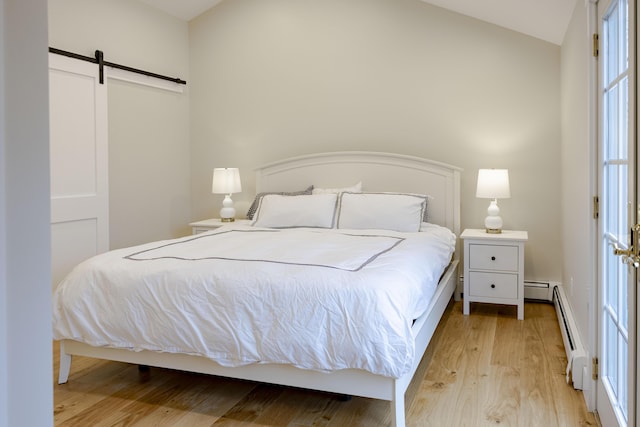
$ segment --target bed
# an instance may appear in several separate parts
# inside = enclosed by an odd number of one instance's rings
[[[99,288],[82,291],[73,308],[60,309],[81,275],[72,273],[54,295],[54,333],[61,342],[59,383],[67,383],[73,354],[143,365],[169,368],[385,400],[390,401],[393,426],[405,426],[404,395],[448,302],[457,291],[457,256],[455,235],[459,234],[460,168],[412,156],[370,152],[336,152],[297,157],[272,163],[256,170],[257,193],[295,192],[311,184],[323,194],[293,196],[267,195],[259,200],[253,226],[231,225],[205,234],[127,248],[99,256],[112,276],[94,282],[113,280],[109,291],[98,296]],[[109,332],[105,335],[122,334],[113,341],[90,338],[72,322],[96,312],[114,310],[115,316],[135,319],[145,314],[128,314],[127,304],[108,298],[119,298],[122,293],[138,293],[142,301],[159,300],[163,313],[172,313],[180,298],[173,284],[187,272],[197,278],[207,275],[207,266],[226,264],[236,265],[233,274],[221,270],[214,280],[234,281],[232,294],[202,285],[201,298],[218,304],[222,319],[242,337],[219,338],[221,347],[210,349],[207,337],[174,342],[189,335],[182,326],[192,323],[198,309],[190,306],[176,324],[177,335],[167,344],[159,342],[165,333],[161,318],[153,330]],[[376,328],[354,327],[350,324],[335,323],[326,315],[296,316],[296,310],[265,310],[287,297],[281,286],[284,281],[295,290],[293,301],[322,300],[322,307],[295,307],[308,313],[361,312],[364,320],[382,317],[378,311],[399,311],[398,317],[375,321]],[[377,225],[359,228],[363,206],[384,211],[390,199],[395,206],[406,202],[412,208],[423,199],[418,230],[378,230],[377,221],[385,222],[385,215],[363,215]],[[135,282],[147,282],[148,266],[160,259],[163,265],[174,266],[173,275],[162,271],[162,292],[140,286],[134,290],[115,288],[127,278]],[[332,256],[338,251],[326,251],[321,259],[300,248],[313,239],[322,247],[349,247],[350,259]],[[286,226],[297,217],[282,220],[299,205],[313,203],[313,218],[299,227]],[[449,253],[439,256],[440,249],[422,249],[429,233],[442,245],[449,239]],[[313,277],[318,286],[311,292],[291,279],[297,277]],[[237,325],[244,324],[257,331],[255,312],[268,329],[257,334],[246,333]],[[255,290],[248,285],[252,280],[271,297],[259,296],[263,303],[250,300]],[[303,333],[323,344],[319,351],[299,351],[308,347]],[[443,270],[431,271],[421,259],[437,257]],[[297,340],[286,341],[282,336],[290,325],[297,325]],[[102,331],[104,327],[96,319],[81,323]],[[79,307],[94,297],[102,307]],[[333,345],[338,334],[341,344],[336,351],[321,351]],[[393,287],[406,286],[408,293],[399,298]],[[327,301],[339,294],[339,307],[329,306]],[[346,283],[360,290],[353,299]],[[221,337],[227,330],[206,327]],[[323,211],[330,211],[335,206],[329,225]],[[362,299],[381,297],[370,304],[361,304]],[[348,278],[366,272],[370,275],[357,280]],[[417,295],[430,287],[428,298]],[[270,283],[263,278],[286,277]],[[268,249],[271,244],[289,251]],[[91,269],[88,276],[103,277]],[[112,271],[122,266],[121,277]],[[345,187],[356,182],[363,188]],[[388,268],[400,266],[400,273]],[[428,223],[423,223],[425,207]],[[114,322],[100,318],[106,325]],[[283,202],[290,203],[280,211]],[[188,306],[188,300],[177,305]]]

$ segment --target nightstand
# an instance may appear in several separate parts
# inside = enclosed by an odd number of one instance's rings
[[[190,223],[189,226],[192,227],[192,234],[197,234],[216,229],[225,225],[229,225],[233,224],[240,225],[250,225],[252,220],[244,219],[237,219],[232,222],[222,222],[219,218],[214,218]]]
[[[499,234],[491,234],[479,229],[465,229],[460,237],[464,240],[464,291],[463,314],[468,316],[471,302],[478,302],[511,305],[517,305],[517,319],[524,320],[524,245],[528,238],[528,233],[524,231],[504,230]]]

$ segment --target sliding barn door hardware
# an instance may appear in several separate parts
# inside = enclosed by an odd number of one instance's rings
[[[49,52],[97,64],[99,67],[99,80],[100,84],[104,84],[104,66],[107,66],[135,73],[168,81],[178,84],[186,85],[186,81],[179,78],[170,77],[163,75],[135,68],[124,65],[106,61],[104,61],[104,53],[99,50],[95,50],[95,56],[91,57],[78,54],[51,47],[49,47]]]

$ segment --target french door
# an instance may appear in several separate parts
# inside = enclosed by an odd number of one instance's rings
[[[637,267],[640,263],[638,241],[636,196],[637,182],[636,177],[635,86],[635,0],[599,0],[598,7],[600,46],[598,90],[600,124],[599,129],[599,193],[601,202],[599,228],[599,268],[598,303],[599,370],[597,382],[596,406],[603,426],[635,426],[636,402],[635,398],[636,368],[636,291]]]

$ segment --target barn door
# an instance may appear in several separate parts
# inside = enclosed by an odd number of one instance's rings
[[[49,57],[51,202],[52,264],[52,278],[54,286],[77,264],[85,259],[109,249],[108,208],[108,149],[107,126],[107,97],[106,86],[98,82],[98,67],[94,64],[50,53]]]

